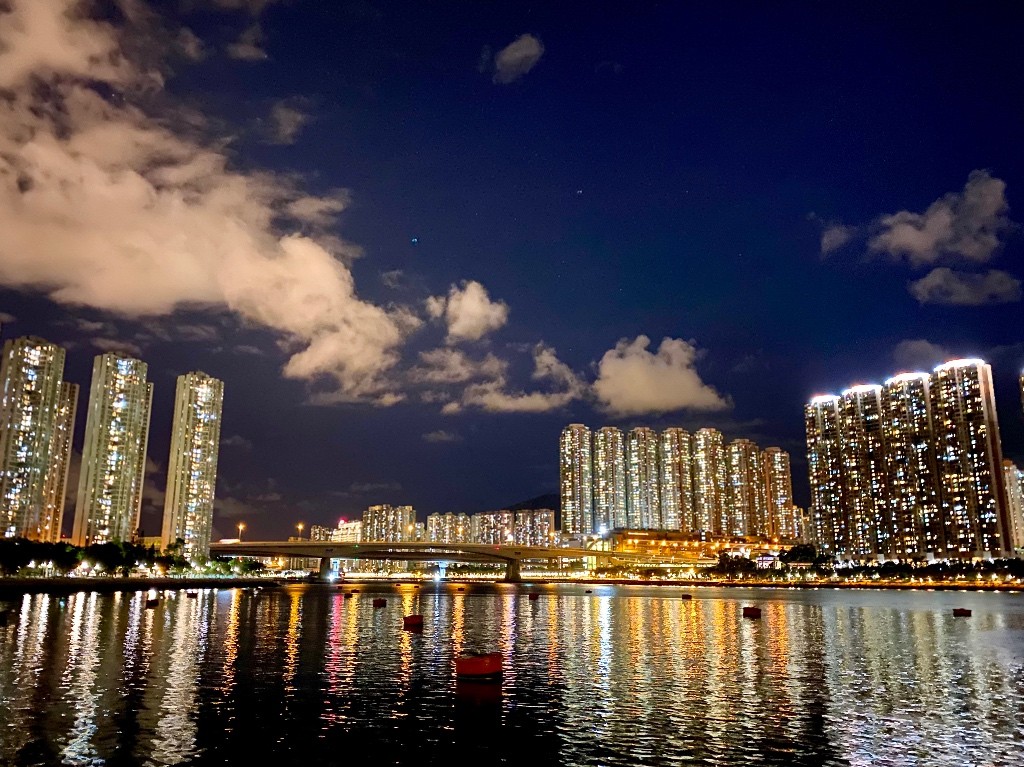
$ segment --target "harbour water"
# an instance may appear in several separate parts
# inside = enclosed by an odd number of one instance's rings
[[[626,586],[439,585],[288,586],[258,591],[236,589],[204,590],[195,598],[167,591],[155,608],[146,608],[147,593],[28,595],[0,606],[13,611],[0,632],[0,765],[240,764],[245,765],[507,764],[542,765],[1024,765],[1024,594],[987,593],[685,588]],[[465,651],[501,651],[506,669],[500,684],[457,683],[453,657]],[[402,615],[423,613],[423,633],[402,631]],[[743,605],[762,607],[761,620],[742,619]],[[971,608],[968,619],[951,615],[956,606]],[[374,597],[387,598],[386,607],[373,608]]]

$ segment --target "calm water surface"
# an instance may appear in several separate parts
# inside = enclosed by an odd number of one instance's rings
[[[693,601],[681,600],[681,589],[637,587],[523,586],[423,586],[362,585],[348,601],[338,588],[299,585],[261,591],[207,590],[194,599],[170,592],[156,609],[145,609],[145,594],[32,595],[7,605],[15,614],[0,632],[0,763],[56,765],[210,764],[283,765],[469,764],[586,765],[1024,765],[1024,594],[692,589]],[[465,650],[500,650],[507,672],[499,686],[456,684],[453,657]],[[412,612],[426,616],[422,635],[401,631],[401,617]],[[743,604],[761,605],[764,617],[755,623],[739,617]],[[952,606],[971,607],[972,618],[952,618]],[[388,606],[373,610],[371,599],[384,595]]]

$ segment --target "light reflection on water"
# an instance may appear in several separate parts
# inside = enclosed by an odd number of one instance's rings
[[[439,586],[362,585],[350,600],[337,588],[299,585],[253,592],[205,590],[194,600],[170,591],[153,610],[145,608],[146,593],[35,595],[1,605],[14,615],[0,631],[0,764],[100,764],[351,763],[355,753],[372,754],[371,764],[484,763],[654,765],[679,763],[809,765],[1024,764],[1024,596],[991,594],[695,589],[693,600],[681,600],[679,589],[595,586],[591,595],[581,587]],[[507,661],[500,686],[455,684],[453,657],[470,650],[499,650]],[[401,630],[402,615],[424,614],[422,634]],[[762,621],[743,620],[739,609],[754,602],[763,608]],[[971,619],[953,619],[952,606],[972,607]],[[387,596],[387,607],[373,609],[373,596]]]

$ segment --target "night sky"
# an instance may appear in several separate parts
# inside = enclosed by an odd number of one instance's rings
[[[993,364],[1005,453],[1024,462],[1024,429],[1016,380],[1024,362],[1021,280],[1024,276],[1024,16],[1010,4],[907,4],[523,3],[226,0],[81,4],[64,0],[0,1],[0,294],[4,338],[35,333],[69,348],[66,379],[82,384],[76,447],[80,451],[92,357],[116,348],[146,359],[155,386],[144,529],[158,533],[176,375],[199,368],[227,382],[214,535],[229,535],[241,519],[250,538],[283,538],[299,522],[332,525],[374,503],[413,504],[419,512],[489,510],[557,489],[557,438],[565,423],[710,427],[792,452],[797,502],[808,503],[801,407],[809,397],[958,356],[982,356]]]

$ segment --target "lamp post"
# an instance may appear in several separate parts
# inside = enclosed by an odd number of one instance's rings
[[[243,522],[239,522],[237,526],[238,528],[238,539],[241,543],[242,533],[245,528],[245,523]]]
[[[296,525],[298,533],[298,537],[301,541],[302,537],[302,532],[304,528],[304,523],[300,522]]]

